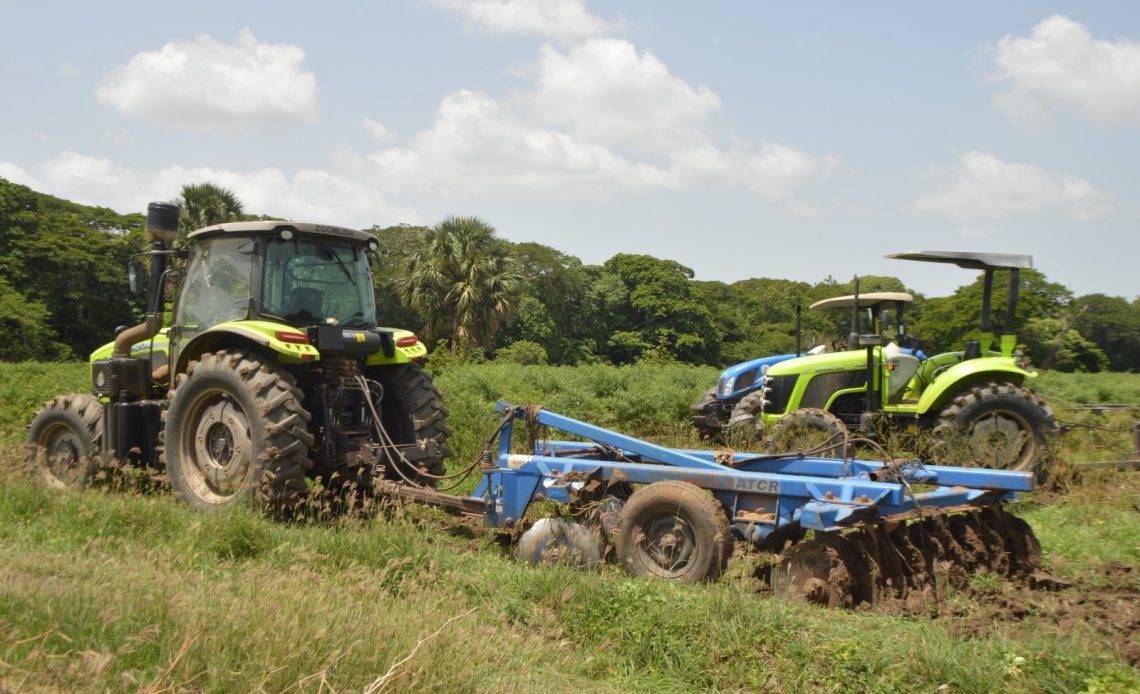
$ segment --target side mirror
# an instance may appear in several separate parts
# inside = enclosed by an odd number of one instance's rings
[[[137,262],[133,261],[128,264],[128,284],[131,293],[137,295],[141,294],[145,292],[145,272],[143,266]]]

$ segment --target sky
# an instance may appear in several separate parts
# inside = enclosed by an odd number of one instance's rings
[[[250,212],[356,227],[436,223],[450,215],[478,215],[511,242],[535,241],[598,265],[618,253],[644,253],[684,263],[702,280],[735,281],[752,277],[845,281],[855,274],[894,275],[925,296],[945,295],[974,279],[974,271],[882,258],[909,249],[1032,254],[1035,267],[1079,295],[1097,292],[1134,299],[1140,246],[1140,4],[1116,2],[729,2],[537,0],[364,0],[336,3],[198,0],[192,3],[0,0],[0,177],[73,201],[140,213],[151,200],[173,200],[185,183],[210,181],[234,190]]]

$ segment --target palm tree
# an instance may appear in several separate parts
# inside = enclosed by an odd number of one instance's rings
[[[232,191],[212,183],[185,184],[176,203],[180,209],[180,228],[185,232],[241,218],[243,214],[243,204]]]
[[[398,282],[401,299],[425,317],[424,336],[429,340],[448,338],[453,351],[464,345],[477,345],[488,348],[496,332],[509,318],[514,292],[521,278],[503,242],[494,237],[495,229],[478,217],[448,217],[427,232],[424,246],[410,258],[408,274]]]

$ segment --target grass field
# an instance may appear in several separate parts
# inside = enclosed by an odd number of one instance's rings
[[[298,525],[274,523],[246,510],[211,517],[193,513],[164,492],[106,487],[61,495],[33,483],[22,465],[24,428],[35,406],[57,392],[88,389],[85,365],[0,365],[0,691],[425,691],[937,691],[1137,691],[1140,656],[1140,474],[1100,471],[1071,478],[1067,491],[1038,494],[1018,507],[1040,537],[1051,572],[1074,583],[1067,591],[1041,592],[978,577],[972,587],[919,614],[894,614],[887,610],[832,611],[758,595],[752,567],[764,557],[738,555],[717,584],[685,587],[627,578],[612,564],[595,571],[521,567],[490,532],[428,507],[390,506],[370,517]],[[691,438],[684,421],[688,404],[715,378],[714,370],[686,367],[568,368],[481,366],[448,368],[436,377],[452,412],[458,455],[466,461],[496,421],[489,404],[500,398],[535,403],[629,433],[681,444]],[[1067,403],[1138,402],[1140,377],[1118,375],[1090,386],[1086,378],[1048,374],[1040,390]],[[1087,428],[1112,429],[1123,416],[1059,410],[1061,419],[1086,424],[1063,437],[1066,454],[1110,459],[1127,450],[1128,437]]]

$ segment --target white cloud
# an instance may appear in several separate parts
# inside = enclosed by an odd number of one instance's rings
[[[915,200],[915,207],[923,211],[944,213],[962,221],[1003,219],[1015,215],[1051,212],[1063,214],[1073,220],[1082,221],[1093,219],[1111,211],[1112,207],[1101,192],[1089,182],[1073,176],[1059,175],[1031,165],[1005,162],[991,154],[972,151],[961,156],[959,166],[954,169],[934,168],[928,174],[935,190]]]
[[[1008,84],[1009,89],[995,99],[996,104],[1014,118],[1031,121],[1043,120],[1049,106],[1074,107],[1096,122],[1109,125],[1140,124],[1140,43],[1124,38],[1112,41],[1094,39],[1086,27],[1067,17],[1055,15],[1037,24],[1029,37],[1006,36],[997,42],[992,53],[997,70],[989,77],[994,81]]]
[[[545,45],[540,51],[536,71],[536,91],[528,98],[537,118],[545,123],[563,127],[573,136],[607,146],[636,147],[651,150],[671,149],[702,139],[701,130],[711,115],[721,109],[721,99],[706,86],[694,88],[670,72],[665,64],[649,52],[640,53],[629,41],[613,39],[592,39],[564,53]]]
[[[80,74],[77,68],[76,68],[70,63],[64,63],[59,66],[58,71],[59,76],[65,79],[71,79],[76,77]]]
[[[11,182],[27,186],[37,190],[40,189],[40,182],[20,166],[12,162],[0,160],[0,177]]]
[[[364,117],[361,122],[369,134],[371,138],[382,144],[388,143],[394,140],[396,136],[393,132],[382,123],[367,117]]]
[[[800,214],[808,208],[794,198],[799,188],[836,168],[834,159],[812,155],[783,144],[764,144],[758,151],[744,143],[727,150],[716,146],[710,119],[721,107],[720,98],[708,87],[695,88],[671,73],[659,59],[621,40],[593,39],[567,52],[543,46],[536,63],[523,73],[534,84],[503,99],[463,89],[443,98],[431,128],[418,133],[402,146],[386,148],[370,156],[378,184],[391,190],[457,195],[511,188],[567,195],[604,194],[614,191],[680,190],[704,187],[749,188],[768,198],[781,200]]]
[[[35,176],[11,162],[0,161],[0,176],[62,198],[82,203],[108,207],[122,212],[143,211],[149,201],[175,199],[187,183],[212,182],[233,190],[249,212],[279,215],[287,219],[324,222],[353,226],[421,221],[414,209],[391,203],[381,191],[356,179],[322,170],[304,169],[291,173],[274,168],[243,171],[209,168],[190,168],[174,165],[155,171],[137,171],[120,166],[106,158],[92,157],[73,152],[64,152],[35,166]]]
[[[193,129],[222,128],[243,125],[315,120],[317,84],[314,75],[302,68],[305,56],[299,47],[283,44],[259,43],[251,31],[243,30],[236,45],[223,44],[209,36],[199,36],[192,40],[165,44],[159,51],[139,53],[126,65],[118,68],[97,88],[97,96],[126,115],[144,118],[172,126]]]
[[[493,33],[518,34],[537,34],[562,42],[572,41],[605,34],[617,28],[622,23],[604,20],[586,10],[583,0],[429,0],[436,6],[463,15],[469,28],[479,29]]]

